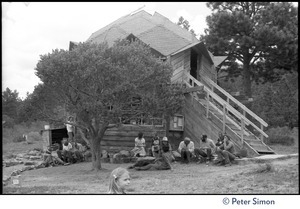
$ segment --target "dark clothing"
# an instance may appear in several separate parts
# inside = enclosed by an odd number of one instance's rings
[[[165,152],[171,151],[171,146],[169,142],[170,141],[162,141],[161,146],[162,151]]]
[[[192,154],[189,150],[183,149],[181,151],[181,156],[182,162],[186,162],[185,161],[188,163],[189,163],[191,158],[192,158]]]
[[[73,158],[72,153],[71,151],[63,150],[58,150],[57,153],[58,157],[65,162],[69,163],[73,163],[74,159]]]
[[[171,169],[171,165],[169,160],[167,156],[163,154],[162,156],[156,159],[155,159],[154,163],[149,163],[145,165],[141,166],[137,166],[136,163],[134,167],[136,170],[148,170],[152,168],[156,170],[167,170]]]
[[[205,149],[199,148],[195,148],[194,151],[197,158],[201,157],[200,156],[205,158],[209,160],[213,159],[212,150],[211,148],[203,148]]]
[[[224,143],[218,148],[220,148],[219,150],[217,149],[216,153],[217,153],[219,161],[220,160],[225,160],[225,164],[230,164],[232,160],[233,161],[236,158],[234,146],[232,142],[230,141],[229,140],[225,150],[224,144]],[[224,150],[222,150],[223,148]]]

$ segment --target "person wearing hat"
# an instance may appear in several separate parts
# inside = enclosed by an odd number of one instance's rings
[[[224,143],[220,146],[216,148],[216,154],[218,155],[218,159],[221,159],[219,163],[224,163],[226,168],[226,166],[231,166],[231,162],[236,158],[236,155],[234,145],[233,143],[227,135],[224,135]]]
[[[181,155],[182,162],[184,162],[189,163],[194,153],[194,144],[191,140],[191,139],[187,137],[186,136],[184,140],[180,142],[178,149],[178,150]]]
[[[163,153],[169,158],[170,162],[176,161],[175,160],[175,158],[173,154],[171,144],[169,142],[167,137],[163,137],[162,141],[161,142],[161,152]]]

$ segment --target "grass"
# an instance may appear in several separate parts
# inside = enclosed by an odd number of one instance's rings
[[[24,141],[23,136],[22,138],[23,134],[25,134],[35,136],[44,128],[44,124],[46,124],[46,122],[40,121],[36,121],[38,122],[33,122],[29,125],[24,124],[26,123],[18,124],[15,125],[11,128],[4,128],[2,129],[3,133],[3,144],[16,142],[20,142]]]

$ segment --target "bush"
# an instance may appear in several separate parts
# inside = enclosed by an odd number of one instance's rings
[[[19,142],[25,141],[25,138],[22,136],[14,136],[13,140],[12,141],[16,143]]]
[[[283,127],[270,128],[268,131],[265,132],[269,135],[269,137],[265,139],[265,143],[268,144],[279,144],[289,146],[294,144],[294,139],[295,138],[291,137],[292,131],[289,127],[285,126]]]
[[[265,142],[270,145],[273,144],[279,144],[289,146],[294,144],[294,138],[293,138],[289,136],[282,136],[278,135],[276,136],[272,136],[266,139]]]
[[[31,142],[36,141],[41,141],[42,139],[42,137],[39,132],[31,132],[27,134],[27,140]]]
[[[4,126],[2,130],[3,132],[3,143],[7,143],[24,141],[26,139],[23,139],[23,134],[32,135],[34,139],[34,140],[38,140],[37,136],[39,132],[39,131],[43,129],[43,124],[45,124],[46,123],[42,121],[39,121],[31,123],[29,127],[24,123],[19,124],[15,125],[11,128],[5,127]],[[39,136],[40,138],[41,140],[41,136]]]

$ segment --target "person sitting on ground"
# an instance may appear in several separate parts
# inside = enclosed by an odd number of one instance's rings
[[[72,143],[70,144],[72,144],[72,148],[71,150],[73,159],[73,163],[78,162],[83,162],[84,160],[83,152],[85,151],[83,146],[80,143],[74,142]]]
[[[206,160],[206,162],[208,162],[213,159],[213,152],[215,152],[216,146],[213,140],[206,137],[208,136],[204,134],[201,138],[200,148],[195,148],[195,153],[196,157],[200,160],[201,158],[205,158]]]
[[[236,157],[234,145],[233,143],[227,135],[225,135],[224,138],[224,142],[221,146],[216,148],[216,154],[217,154],[219,159],[222,159],[216,164],[224,164],[226,168],[227,165],[231,166],[231,163]]]
[[[172,169],[170,161],[166,153],[161,153],[160,156],[155,159],[154,163],[150,163],[146,165],[140,166],[136,166],[138,165],[132,166],[137,170],[168,170]]]
[[[65,163],[59,158],[52,155],[52,150],[50,149],[49,148],[46,152],[45,157],[44,155],[44,160],[41,164],[37,166],[37,168],[41,168],[46,167],[60,165],[66,165],[66,163]]]
[[[135,147],[130,151],[132,152],[134,157],[142,157],[146,156],[145,145],[145,139],[143,138],[144,134],[141,132],[139,133],[137,138],[135,138]]]
[[[219,136],[217,140],[216,146],[218,147],[223,144],[224,140],[224,136],[222,132],[219,132]]]
[[[181,157],[182,163],[186,162],[187,164],[191,162],[190,161],[192,157],[194,154],[194,144],[191,140],[190,138],[186,137],[185,137],[184,141],[181,141],[179,145],[178,150],[181,155]]]
[[[157,133],[156,133],[152,140],[151,148],[152,156],[156,158],[157,157],[160,155],[160,140]]]
[[[58,157],[64,161],[64,162],[69,163],[73,163],[73,159],[71,149],[72,151],[72,147],[71,143],[69,143],[67,139],[64,138],[63,141],[63,146],[62,150],[58,150],[57,153]]]
[[[163,137],[162,141],[161,142],[161,153],[165,153],[169,159],[171,163],[172,162],[175,161],[175,158],[173,154],[171,144],[169,142],[167,137]]]
[[[131,180],[129,172],[124,168],[118,167],[111,172],[109,179],[109,183],[108,194],[126,194],[126,188],[127,190],[130,184],[130,180]]]

